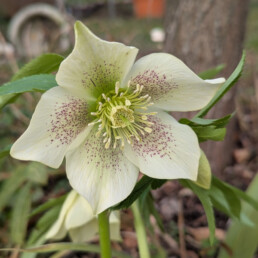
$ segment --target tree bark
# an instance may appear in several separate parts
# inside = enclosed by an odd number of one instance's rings
[[[227,64],[223,72],[222,76],[228,77],[233,71],[240,59],[242,51],[245,31],[245,27],[248,9],[249,0],[167,0],[166,15],[165,21],[166,35],[164,50],[178,57],[197,73],[214,67],[220,64]],[[227,128],[227,136],[223,142],[206,142],[202,147],[206,153],[211,164],[214,173],[220,174],[223,170],[232,160],[232,154],[235,142],[234,138],[236,126],[236,121],[232,120]],[[233,112],[234,110],[234,97],[236,93],[236,87],[234,87],[224,97],[209,113],[207,117],[212,118],[218,118]]]

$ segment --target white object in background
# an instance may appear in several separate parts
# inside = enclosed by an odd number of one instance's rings
[[[153,28],[150,32],[150,36],[152,41],[155,42],[164,42],[165,37],[165,33],[163,29],[161,28]]]

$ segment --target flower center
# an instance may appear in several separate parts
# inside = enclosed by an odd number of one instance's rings
[[[133,110],[130,109],[125,106],[115,106],[117,107],[112,107],[112,108],[110,116],[111,123],[112,121],[113,128],[117,128],[121,127],[123,128],[130,125],[130,123],[133,123],[134,121],[134,114]]]
[[[149,116],[157,114],[154,112],[146,113],[146,109],[154,103],[150,102],[151,98],[148,94],[143,96],[141,94],[143,87],[138,84],[137,83],[136,88],[133,92],[130,88],[130,80],[126,89],[120,87],[119,81],[115,86],[115,91],[111,91],[106,94],[102,93],[98,100],[96,111],[90,114],[97,117],[89,124],[89,126],[99,124],[98,128],[97,137],[104,136],[103,142],[107,150],[112,143],[115,149],[119,143],[122,149],[124,146],[125,140],[131,145],[133,136],[137,141],[141,141],[141,137],[145,135],[145,133],[151,133],[152,122],[148,121]]]

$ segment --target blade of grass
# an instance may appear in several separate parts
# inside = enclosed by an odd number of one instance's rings
[[[18,193],[16,198],[15,203],[12,214],[11,223],[11,236],[12,240],[15,244],[22,245],[24,241],[26,235],[27,229],[28,220],[28,216],[30,212],[31,204],[31,184],[27,183]]]
[[[100,247],[96,245],[85,244],[69,243],[51,243],[53,244],[48,244],[37,247],[30,248],[24,249],[19,249],[20,252],[41,253],[47,253],[57,251],[68,250],[89,252],[96,253],[100,253]],[[122,258],[130,258],[131,256],[125,253],[114,250],[112,250],[112,256]],[[2,248],[0,251],[12,251],[17,250],[14,248]]]
[[[199,111],[195,117],[201,117],[205,116],[212,107],[223,97],[226,93],[237,81],[240,77],[243,70],[244,65],[245,61],[245,55],[246,57],[245,50],[242,55],[242,57],[238,65],[234,71],[224,84],[218,91],[209,103],[203,109]]]

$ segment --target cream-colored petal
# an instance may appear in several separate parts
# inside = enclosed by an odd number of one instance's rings
[[[98,223],[97,216],[93,216],[93,213],[90,207],[90,211],[88,202],[83,198],[85,197],[80,196],[80,201],[78,202],[78,197],[77,199],[67,215],[66,220],[66,228],[69,232],[69,234],[73,242],[86,242],[92,240],[97,234],[98,230]],[[110,227],[110,236],[111,240],[121,241],[120,229],[120,225],[119,212],[115,211],[110,213],[109,219]],[[67,220],[70,213],[70,219],[74,221],[73,224],[68,225]],[[83,220],[83,215],[86,215],[88,221]],[[86,202],[87,206],[87,211],[84,206]],[[79,207],[79,203],[82,204],[80,209]],[[82,215],[75,214],[75,211]],[[71,212],[73,209],[74,213],[72,215]],[[75,204],[77,207],[75,208]],[[73,226],[78,225],[75,227]]]
[[[71,191],[67,197],[62,207],[59,215],[57,220],[49,230],[46,235],[46,239],[60,239],[64,238],[67,232],[67,231],[65,227],[65,219],[70,209],[73,205],[77,197],[77,193],[75,191]]]
[[[161,179],[175,179],[184,178],[194,180],[196,180],[200,155],[200,150],[197,137],[190,127],[180,124],[171,116],[164,112],[160,112],[155,116],[154,116],[149,120],[153,123],[152,132],[143,136],[141,142],[134,141],[133,146],[129,145],[126,145],[125,154],[129,160],[139,167],[141,172],[151,177]]]
[[[224,83],[225,79],[221,78],[213,80],[203,80],[192,71],[180,60],[173,55],[162,53],[156,53],[145,56],[136,62],[126,78],[124,82],[131,80],[132,87],[139,84],[144,86],[142,94],[148,94],[152,97],[155,107],[170,111],[191,111],[200,109],[207,105],[220,86]]]
[[[110,238],[115,241],[121,241],[122,239],[120,232],[120,212],[118,211],[114,211],[112,212],[111,212],[109,217],[110,229]]]
[[[76,41],[75,46],[71,54],[61,63],[56,79],[59,85],[66,88],[80,88],[85,90],[88,99],[97,99],[104,91],[104,93],[115,88],[115,83],[122,80],[129,71],[133,64],[138,51],[136,48],[126,46],[123,44],[115,42],[109,42],[102,40],[96,36],[84,25],[80,22],[75,22],[75,35]]]
[[[109,219],[109,221],[111,224],[115,223],[113,224],[120,223],[120,212],[117,210],[113,211],[110,213]]]
[[[20,138],[13,144],[10,153],[12,157],[23,160],[29,160],[38,161],[54,168],[58,168],[62,162],[65,154],[71,143],[77,138],[81,138],[81,133],[85,128],[90,120],[89,121],[88,109],[88,105],[83,97],[80,98],[72,94],[66,90],[60,87],[55,87],[43,94],[38,104],[30,122],[30,125]]]
[[[66,172],[71,185],[76,191],[85,197],[92,207],[94,214],[98,214],[108,208],[118,203],[127,197],[131,192],[137,180],[138,174],[138,170],[131,162],[127,160],[123,153],[119,148],[113,149],[114,148],[105,149],[103,142],[103,138],[95,136],[96,131],[92,130],[88,135],[85,141],[77,148],[75,148],[68,152],[66,156]]]
[[[98,223],[97,219],[94,219],[85,224],[80,227],[73,228],[69,230],[69,234],[73,242],[79,243],[86,242],[91,240],[97,235],[98,229]]]
[[[66,217],[65,224],[66,229],[69,230],[73,228],[79,227],[85,224],[90,222],[91,220],[96,219],[96,217],[93,213],[92,209],[90,205],[85,199],[84,197],[78,194],[77,193],[77,197],[73,205],[69,211]]]

